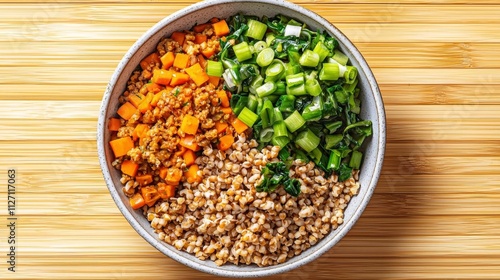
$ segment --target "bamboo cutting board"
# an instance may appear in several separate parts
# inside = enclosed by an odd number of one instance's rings
[[[359,1],[295,0],[295,2],[320,14],[336,25],[355,43],[372,67],[381,89],[386,106],[388,131],[387,153],[381,179],[368,208],[353,229],[338,245],[316,261],[294,271],[266,279],[450,279],[500,279],[500,55],[500,0],[465,1],[461,0],[412,1],[366,0]],[[0,179],[0,253],[0,279],[213,279],[217,278],[186,267],[161,254],[143,240],[129,225],[119,212],[107,190],[98,164],[95,140],[98,110],[105,87],[119,60],[138,37],[163,17],[197,1],[95,0],[65,1],[0,0]],[[8,169],[16,169],[16,273],[8,271],[9,236],[7,204]]]

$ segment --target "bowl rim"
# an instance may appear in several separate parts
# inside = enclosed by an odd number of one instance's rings
[[[102,173],[111,196],[122,214],[138,234],[154,247],[165,255],[191,268],[218,276],[243,278],[252,277],[262,277],[286,272],[306,264],[316,259],[328,251],[346,235],[357,221],[366,207],[372,196],[380,176],[384,158],[386,139],[386,119],[383,101],[378,85],[369,65],[356,47],[341,31],[326,19],[312,11],[299,5],[285,1],[250,0],[206,0],[188,6],[162,19],[143,34],[129,49],[118,64],[107,86],[102,99],[98,118],[97,135],[97,152]],[[113,183],[105,154],[104,134],[106,118],[106,111],[109,104],[111,95],[119,77],[126,67],[130,59],[138,52],[139,47],[143,45],[166,25],[192,12],[212,6],[235,2],[271,4],[283,7],[305,15],[320,24],[327,31],[331,33],[349,49],[351,56],[355,58],[366,75],[370,90],[374,96],[379,135],[378,139],[372,139],[378,142],[378,148],[376,152],[376,161],[371,178],[368,185],[366,194],[360,202],[357,208],[353,211],[354,215],[336,234],[332,239],[308,255],[293,261],[288,261],[280,266],[272,266],[245,272],[226,270],[221,267],[213,268],[199,265],[195,262],[180,255],[176,254],[163,243],[149,234],[133,216],[121,199],[116,187]]]

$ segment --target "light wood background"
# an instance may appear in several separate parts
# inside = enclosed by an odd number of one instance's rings
[[[294,271],[267,279],[450,279],[500,279],[500,97],[500,0],[463,1],[459,0],[410,1],[368,0],[327,1],[295,0],[299,4],[320,14],[335,24],[357,45],[371,66],[380,84],[387,111],[388,137],[386,158],[381,179],[368,208],[350,233],[332,250],[314,262]],[[211,276],[183,266],[158,252],[141,238],[119,213],[108,192],[100,172],[95,143],[98,109],[106,85],[120,58],[140,35],[165,16],[196,1],[144,1],[92,0],[66,1],[0,0],[0,212],[0,279],[216,279]],[[8,168],[17,168],[18,261],[16,274],[7,271],[6,189]]]

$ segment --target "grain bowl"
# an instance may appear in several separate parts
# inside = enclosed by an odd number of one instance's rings
[[[100,164],[108,188],[119,209],[135,230],[159,251],[185,265],[212,274],[235,277],[256,277],[285,272],[312,261],[335,245],[353,226],[370,200],[380,174],[385,150],[385,113],[377,83],[363,57],[346,37],[330,23],[311,11],[284,1],[213,1],[195,4],[165,18],[143,35],[130,49],[119,64],[105,92],[99,117],[97,142]]]

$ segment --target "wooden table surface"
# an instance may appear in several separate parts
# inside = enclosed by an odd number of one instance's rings
[[[380,85],[386,107],[388,131],[387,151],[382,175],[375,193],[365,212],[353,229],[338,245],[316,261],[294,271],[266,279],[438,279],[500,279],[500,56],[500,0],[463,1],[459,0],[412,1],[366,0],[294,0],[299,4],[320,14],[336,25],[356,44],[371,66]],[[138,235],[121,215],[108,192],[100,171],[95,144],[98,109],[105,87],[119,60],[140,35],[165,16],[197,1],[108,0],[54,1],[0,0],[0,193],[0,279],[217,279],[181,265],[158,252]],[[15,273],[8,271],[7,171],[10,167],[16,169],[16,238],[17,260]]]

